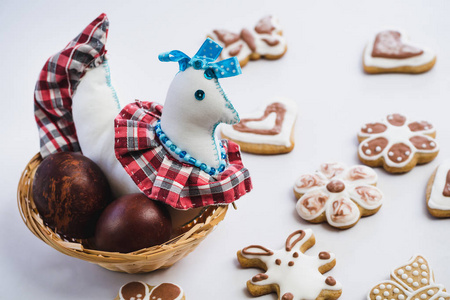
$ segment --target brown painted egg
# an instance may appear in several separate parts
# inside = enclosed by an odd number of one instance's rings
[[[44,159],[39,166],[36,172],[33,183],[33,198],[37,209],[45,224],[46,224],[56,232],[66,237],[79,239],[93,237],[96,223],[101,213],[112,199],[109,185],[105,176],[99,167],[91,160],[83,155],[69,152],[60,152],[49,156]]]
[[[95,235],[95,242],[97,249],[105,251],[126,253],[164,243],[170,239],[172,231],[171,217],[165,206],[158,202],[150,199],[141,193],[136,193],[123,196],[112,202],[103,212],[97,224]]]

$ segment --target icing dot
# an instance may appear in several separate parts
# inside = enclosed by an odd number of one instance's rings
[[[410,155],[410,151],[406,151],[405,154],[407,156],[409,156]]]
[[[380,152],[381,151],[381,147],[379,146],[378,146],[375,148],[376,152]]]
[[[407,274],[403,274],[402,277],[402,279],[407,279],[408,277],[408,275]]]
[[[399,293],[401,291],[397,288],[396,288],[392,291],[395,293]]]
[[[388,155],[392,157],[394,154],[391,150],[388,154]]]
[[[369,147],[368,143],[366,143],[362,146],[366,147]]]
[[[423,272],[420,274],[424,277],[426,277],[428,275],[427,272]]]
[[[376,294],[374,295],[379,294],[379,290],[378,289],[374,289],[373,292],[373,294]]]
[[[422,270],[426,270],[427,268],[428,267],[424,264],[422,264],[421,267]]]
[[[392,287],[393,286],[389,284],[385,287],[388,289],[391,289]]]
[[[385,289],[385,285],[383,284],[382,284],[378,287],[381,289]]]
[[[368,149],[364,152],[368,155],[372,154],[371,153],[371,150],[369,149]]]
[[[416,268],[418,267],[418,264],[416,262],[411,265]]]
[[[392,114],[391,116],[390,114],[388,117],[389,120],[392,120],[393,118]]]
[[[420,297],[422,298],[420,299],[426,299],[427,297],[427,295],[426,294],[422,294]]]
[[[424,264],[424,260],[421,258],[417,261],[422,264],[423,262]]]
[[[413,272],[414,277],[415,276],[418,276],[419,274],[419,272],[417,270]]]
[[[289,261],[288,266],[293,266],[294,264],[294,262],[293,261]]]
[[[419,285],[419,283],[417,282],[413,282],[413,286],[415,287],[418,287]]]
[[[412,269],[411,266],[406,266],[406,268],[404,268],[408,271],[410,271]]]
[[[408,283],[412,283],[413,281],[413,279],[412,278],[408,278],[407,281]]]
[[[430,146],[434,147],[436,144],[434,142],[430,142]]]
[[[377,295],[376,300],[381,300],[383,298],[380,296],[378,296]]]
[[[444,297],[439,297],[439,299],[437,300],[445,300]]]
[[[404,270],[403,269],[399,269],[397,272],[398,275],[400,275],[404,274]]]
[[[424,278],[424,279],[421,280],[422,285],[423,284],[427,284],[428,282],[428,280]]]
[[[141,298],[142,298],[142,294],[137,294],[136,297]]]
[[[397,161],[401,161],[403,159],[401,157],[397,157]]]
[[[400,300],[404,300],[405,299],[404,295],[399,295],[398,298]]]
[[[369,133],[371,133],[373,131],[372,128],[368,128],[367,131]]]
[[[431,296],[434,295],[434,291],[430,289],[430,291],[429,289],[427,293],[429,293],[427,294]]]
[[[426,144],[424,144],[426,143],[422,144],[422,148],[426,148]]]
[[[387,291],[386,291],[382,294],[387,297],[388,295],[389,297],[389,292]]]

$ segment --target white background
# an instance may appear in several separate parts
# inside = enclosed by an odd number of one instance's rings
[[[121,285],[134,280],[141,280],[154,285],[164,282],[173,282],[182,286],[190,300],[251,298],[244,285],[259,270],[239,268],[235,252],[251,244],[260,244],[275,249],[281,248],[288,234],[298,229],[313,228],[317,244],[309,252],[312,256],[326,249],[336,254],[338,264],[329,274],[343,283],[343,300],[363,300],[373,285],[388,278],[390,270],[406,261],[415,253],[422,253],[434,268],[436,280],[450,288],[450,220],[436,220],[427,213],[424,199],[426,182],[437,165],[450,155],[450,33],[450,1],[400,1],[386,0],[272,1],[108,1],[27,1],[0,0],[0,87],[2,107],[0,205],[0,299],[114,299]],[[177,69],[177,64],[158,62],[157,54],[177,48],[193,56],[210,30],[220,28],[238,31],[243,27],[251,27],[266,14],[278,15],[288,42],[288,52],[281,60],[249,62],[239,77],[221,80],[222,86],[240,113],[250,112],[269,96],[289,96],[298,103],[299,113],[295,130],[296,148],[288,155],[266,156],[243,154],[244,162],[251,172],[255,190],[237,202],[238,210],[230,209],[225,219],[195,251],[169,269],[141,275],[115,273],[59,253],[33,236],[22,222],[16,204],[16,189],[21,172],[29,160],[39,149],[39,140],[33,113],[33,92],[36,79],[46,59],[61,49],[101,12],[107,12],[110,22],[108,46],[112,76],[122,105],[137,99],[164,102],[166,90]],[[341,161],[349,165],[358,164],[356,132],[364,123],[376,121],[391,112],[401,112],[416,120],[428,120],[435,125],[441,150],[436,160],[403,175],[391,175],[378,168],[379,186],[386,196],[384,205],[376,215],[361,220],[354,228],[344,231],[335,230],[326,224],[314,225],[301,220],[295,212],[295,199],[292,190],[294,180],[301,174],[314,171],[322,162]],[[367,75],[362,72],[361,60],[364,44],[379,30],[390,26],[405,29],[415,42],[429,46],[438,53],[437,65],[430,72],[420,75]],[[258,299],[276,299],[276,294],[272,294]]]

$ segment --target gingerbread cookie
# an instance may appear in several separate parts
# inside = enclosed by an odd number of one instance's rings
[[[386,171],[393,173],[402,173],[410,171],[417,164],[424,164],[433,160],[437,155],[439,151],[439,147],[437,143],[434,139],[436,135],[436,131],[432,125],[425,121],[417,121],[411,122],[405,116],[398,114],[392,114],[380,122],[365,124],[358,133],[358,139],[360,143],[358,151],[358,156],[363,163],[372,167],[383,166]]]
[[[448,159],[439,165],[431,177],[428,183],[427,188],[426,195],[427,207],[429,211],[432,215],[436,217],[443,218],[450,217],[450,159]]]
[[[185,300],[184,292],[182,288],[175,284],[169,283],[163,283],[157,286],[151,286],[145,283],[141,282],[129,282],[120,288],[119,292],[115,300]]]
[[[245,28],[239,34],[231,32],[227,30],[215,30],[207,36],[222,44],[224,48],[221,54],[221,58],[225,59],[236,56],[240,63],[241,67],[245,66],[249,60],[256,60],[262,58],[273,60],[281,58],[287,50],[287,46],[285,38],[282,35],[282,30],[276,17],[272,16],[266,16],[259,21],[252,31]]]
[[[434,52],[427,48],[410,44],[404,33],[396,30],[386,30],[377,34],[373,41],[366,46],[363,57],[363,64],[364,70],[368,73],[421,73],[430,70],[434,65],[436,61],[436,56]]]
[[[434,282],[434,275],[425,258],[419,255],[416,255],[404,265],[393,270],[390,276],[391,280],[388,280],[377,285],[370,291],[367,297],[368,300],[382,300],[386,299],[405,300],[450,300],[450,294],[446,292],[445,288],[441,285]]]
[[[303,254],[315,244],[315,238],[311,229],[296,231],[289,235],[285,243],[285,247],[279,250],[271,250],[262,246],[256,245],[249,246],[237,252],[238,260],[242,267],[247,268],[259,268],[266,271],[255,276],[247,282],[247,287],[250,293],[254,296],[259,296],[273,292],[278,293],[278,300],[291,300],[338,299],[342,292],[342,285],[331,276],[326,277],[323,274],[331,270],[336,265],[335,254],[327,252],[321,252],[316,256],[310,256]]]
[[[369,216],[375,214],[381,207],[383,200],[383,193],[375,186],[377,181],[377,175],[374,170],[368,167],[359,165],[348,168],[344,165],[340,163],[325,163],[320,166],[320,169],[313,174],[308,174],[300,176],[295,183],[294,192],[298,200],[296,207],[297,211],[301,218],[313,223],[327,222],[332,226],[341,229],[346,229],[355,225],[359,220],[361,216]]]
[[[277,154],[290,152],[294,147],[294,127],[297,114],[297,106],[295,102],[286,98],[276,98],[267,104],[262,108],[255,112],[241,117],[240,123],[230,126],[222,126],[222,137],[233,141],[240,145],[242,151],[259,154]]]

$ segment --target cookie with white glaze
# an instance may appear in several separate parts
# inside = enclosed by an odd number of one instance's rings
[[[242,29],[239,34],[222,29],[218,30],[213,30],[208,36],[222,45],[224,48],[221,54],[221,59],[225,59],[236,56],[242,68],[244,66],[251,60],[257,60],[261,58],[272,60],[281,58],[287,52],[287,44],[285,39],[282,34],[282,29],[276,16],[266,16],[260,20],[252,30],[246,28]]]
[[[426,197],[427,207],[430,214],[436,217],[441,218],[446,218],[450,217],[450,159],[448,159],[439,165],[430,178],[428,182],[426,193]]]
[[[384,197],[382,191],[375,186],[377,182],[377,175],[372,168],[365,166],[359,165],[348,167],[340,163],[323,163],[315,173],[301,175],[296,181],[294,187],[294,193],[298,201],[296,205],[296,209],[300,217],[305,220],[312,223],[318,223],[327,222],[332,226],[339,229],[347,229],[354,226],[359,221],[360,217],[370,216],[376,213],[381,208]]]
[[[359,159],[365,164],[372,167],[382,167],[387,171],[391,173],[404,173],[409,171],[418,164],[424,164],[433,160],[439,154],[439,146],[435,139],[436,131],[432,124],[426,121],[411,121],[406,117],[400,114],[391,114],[379,122],[365,124],[358,133],[358,139],[360,143],[358,150]]]
[[[382,282],[371,289],[367,297],[368,300],[382,300],[386,299],[403,300],[450,300],[450,294],[446,292],[446,290],[443,285],[435,283],[434,275],[425,258],[420,255],[415,255],[404,265],[394,269],[391,273],[390,280]]]
[[[436,61],[436,55],[431,49],[410,43],[408,38],[402,31],[396,30],[386,30],[378,33],[375,37],[365,48],[363,56],[363,66],[365,71],[372,74],[383,73],[422,73],[431,69],[434,65]]]
[[[335,254],[328,252],[321,252],[316,256],[309,256],[304,253],[315,244],[315,238],[311,229],[298,230],[289,235],[283,248],[279,250],[272,250],[259,245],[251,245],[237,252],[238,261],[243,268],[258,268],[264,270],[264,273],[259,273],[247,282],[247,287],[250,293],[254,296],[259,296],[275,292],[278,296],[278,300],[322,300],[326,299],[331,300],[339,298],[342,292],[342,285],[331,276],[322,275],[334,267],[336,263]]]
[[[285,98],[278,97],[264,104],[259,110],[245,115],[241,115],[241,119],[239,123],[231,126],[222,126],[222,137],[233,141],[240,145],[241,151],[258,154],[276,154],[287,153],[293,150],[295,144],[294,137],[294,129],[297,113],[297,105],[293,100]]]
[[[118,294],[114,300],[185,300],[184,290],[179,286],[175,284],[169,283],[163,283],[159,285],[155,286],[151,286],[145,283],[138,281],[130,282],[126,284],[121,287]]]

